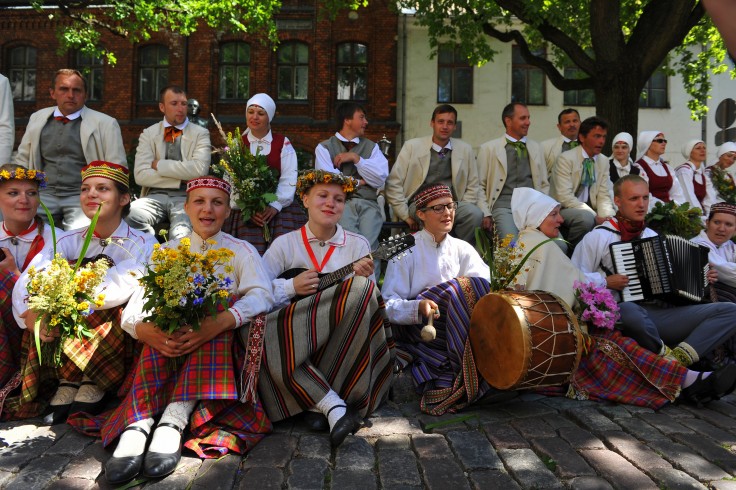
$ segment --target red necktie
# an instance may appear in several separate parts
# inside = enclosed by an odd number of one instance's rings
[[[165,128],[164,133],[164,141],[172,143],[183,133],[183,130],[179,129],[174,126],[170,126]]]
[[[64,123],[62,124],[66,124],[70,122],[72,120],[65,116],[55,116],[54,118],[55,120]]]

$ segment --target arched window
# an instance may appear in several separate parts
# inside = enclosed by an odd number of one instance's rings
[[[286,42],[279,47],[277,56],[278,62],[278,88],[277,92],[279,100],[308,100],[308,73],[309,49],[307,44],[300,42]]]
[[[246,100],[249,96],[250,60],[250,46],[244,42],[229,42],[221,45],[220,52],[220,83],[219,98],[222,100]]]
[[[29,46],[18,46],[10,50],[9,55],[10,62],[8,71],[12,94],[15,101],[34,101],[36,90],[36,48]]]
[[[142,102],[155,102],[159,100],[159,91],[168,85],[169,52],[167,47],[162,45],[149,45],[140,49],[139,68],[139,89],[138,100]]]
[[[368,73],[367,46],[363,44],[350,42],[337,45],[337,62],[336,66],[337,84],[337,100],[367,100],[367,75]]]
[[[75,57],[76,68],[84,75],[87,81],[87,99],[91,101],[98,101],[102,100],[103,79],[103,59],[95,55],[83,53],[78,50]]]

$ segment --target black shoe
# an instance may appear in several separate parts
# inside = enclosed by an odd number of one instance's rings
[[[322,413],[310,411],[305,411],[303,414],[303,419],[308,428],[313,431],[329,431],[329,424],[327,419]]]
[[[72,404],[66,404],[64,405],[60,405],[50,406],[51,412],[46,415],[43,419],[42,423],[49,426],[54,425],[65,422],[67,418],[71,408]]]
[[[181,437],[183,430],[174,424],[165,422],[157,425],[158,428],[164,426],[176,429],[180,435],[180,440],[179,449],[173,453],[160,453],[148,451],[145,456],[143,473],[145,477],[154,478],[162,478],[174,472],[181,458],[182,445],[181,441]]]
[[[336,408],[346,408],[346,412],[335,424],[330,433],[330,441],[333,448],[340,446],[344,441],[348,434],[353,434],[360,428],[361,420],[358,413],[351,408],[340,405],[336,405],[329,410],[327,415]]]
[[[112,486],[121,485],[135,478],[139,473],[143,462],[145,451],[139,455],[126,457],[111,457],[107,462],[105,466],[105,476],[108,482]],[[132,426],[125,429],[125,431],[134,430],[142,432],[148,440],[149,433],[144,429],[137,426]]]
[[[95,402],[84,402],[74,401],[71,406],[69,410],[69,414],[74,414],[78,412],[82,412],[91,415],[97,415],[101,413],[105,409],[107,400],[107,395],[104,395],[99,401]]]
[[[736,365],[730,364],[719,369],[706,378],[703,378],[703,372],[699,373],[695,382],[682,390],[682,396],[698,406],[717,400],[736,389]]]

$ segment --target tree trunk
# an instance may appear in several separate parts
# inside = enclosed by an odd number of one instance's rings
[[[639,97],[644,84],[629,73],[623,71],[608,79],[598,78],[594,89],[596,101],[596,114],[606,120],[609,124],[607,141],[603,153],[611,156],[612,138],[618,133],[624,131],[632,135],[634,142],[634,148],[632,148],[632,158],[635,158],[638,129]]]

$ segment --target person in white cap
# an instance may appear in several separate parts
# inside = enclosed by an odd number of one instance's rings
[[[141,197],[131,203],[131,210],[127,220],[131,227],[154,234],[156,227],[165,222],[169,222],[169,239],[175,239],[183,237],[191,233],[191,224],[184,210],[186,196],[185,187],[187,180],[208,174],[211,158],[211,145],[209,131],[195,124],[190,124],[187,114],[188,109],[186,92],[180,87],[172,85],[160,90],[159,109],[164,115],[163,120],[145,129],[141,134],[136,152],[134,172],[135,182],[142,187]]]
[[[718,159],[714,164],[727,171],[731,175],[732,179],[736,177],[736,166],[733,165],[736,160],[736,142],[726,142],[718,147],[717,154]]]
[[[646,180],[646,173],[631,159],[631,152],[633,148],[633,136],[627,132],[620,132],[612,140],[612,148],[613,152],[609,162],[609,166],[611,183],[614,184],[620,178],[626,175],[632,174],[641,176]]]
[[[701,209],[703,216],[703,220],[707,218],[711,205],[717,202],[717,198],[715,189],[709,176],[706,172],[705,160],[707,155],[705,142],[696,138],[688,141],[683,145],[682,154],[686,159],[686,162],[676,167],[675,172],[685,196],[691,207]]]
[[[246,222],[242,218],[242,214],[235,204],[235,192],[231,204],[233,208],[230,216],[226,220],[222,230],[240,239],[246,240],[258,250],[262,256],[275,238],[301,227],[306,223],[307,217],[299,205],[294,199],[296,186],[298,166],[297,154],[289,139],[283,135],[272,131],[271,124],[276,112],[276,104],[270,96],[264,93],[257,93],[247,101],[246,120],[247,128],[242,137],[253,155],[265,155],[268,166],[278,173],[278,183],[275,192],[277,199],[269,204],[264,210],[256,213]],[[267,243],[263,234],[263,227],[266,223],[270,227],[271,241]]]
[[[680,205],[687,201],[678,180],[666,161],[661,158],[666,150],[667,141],[661,131],[641,131],[637,143],[637,164],[646,172],[651,197],[649,201],[649,212],[657,202],[668,202],[673,201]]]

